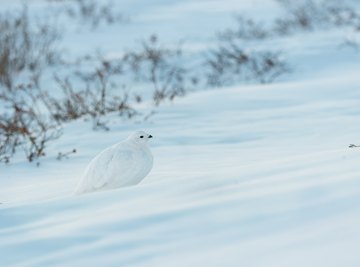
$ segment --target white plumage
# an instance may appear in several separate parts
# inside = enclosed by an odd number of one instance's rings
[[[82,179],[81,180],[75,193],[80,194],[86,193],[94,191],[105,190],[137,184],[142,181],[152,168],[153,164],[153,157],[147,145],[148,141],[152,136],[142,131],[138,131],[130,135],[127,139],[104,150],[93,159],[89,164]]]

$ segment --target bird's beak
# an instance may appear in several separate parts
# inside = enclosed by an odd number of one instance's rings
[[[153,136],[151,135],[149,135],[148,138],[153,138]]]

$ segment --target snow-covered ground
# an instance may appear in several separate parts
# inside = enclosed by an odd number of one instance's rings
[[[302,34],[280,40],[274,44],[285,49],[294,68],[294,72],[281,81],[270,85],[245,85],[191,93],[185,97],[157,108],[154,115],[144,122],[139,118],[126,122],[114,114],[107,117],[111,132],[91,131],[91,123],[81,120],[65,125],[63,136],[49,145],[48,154],[39,167],[20,160],[8,166],[0,166],[0,266],[77,266],[122,266],[207,266],[286,267],[290,266],[359,267],[360,263],[358,252],[360,244],[360,149],[347,147],[351,143],[360,142],[360,53],[339,46],[345,33],[337,30]],[[71,195],[88,161],[104,148],[123,139],[131,132],[142,128],[155,136],[150,145],[154,155],[154,168],[140,185],[81,196]],[[206,13],[199,6],[211,3],[207,15],[216,13],[215,18],[227,20],[233,10],[222,6],[220,1],[194,1],[174,1],[174,6],[162,1],[154,1],[154,10],[141,19],[153,22],[159,30],[166,32],[167,27],[164,22],[173,20],[168,9],[190,15],[176,18],[191,28],[196,19],[192,15]],[[78,153],[60,161],[56,160],[57,153],[71,151],[75,147]],[[150,112],[149,107],[143,107],[143,113]],[[260,1],[253,0],[253,5],[261,5]],[[228,4],[238,2],[227,0]]]

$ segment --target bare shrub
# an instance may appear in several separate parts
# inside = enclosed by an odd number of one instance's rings
[[[0,38],[0,89],[5,88],[11,90],[19,83],[23,83],[25,79],[29,81],[39,82],[43,69],[60,61],[58,52],[56,48],[56,41],[60,38],[60,34],[55,28],[48,24],[34,25],[30,21],[27,7],[24,5],[20,13],[12,14],[0,14],[0,29],[1,33]]]
[[[278,0],[283,6],[286,10],[286,14],[283,18],[279,18],[275,20],[275,26],[274,30],[280,34],[288,34],[298,30],[310,30],[312,29],[325,19],[324,12],[321,12],[322,9],[312,0],[302,0],[297,2],[289,0]]]
[[[131,117],[137,113],[128,105],[128,98],[126,94],[110,94],[110,89],[113,85],[111,80],[116,71],[116,67],[104,60],[100,62],[99,66],[93,71],[78,71],[75,75],[69,72],[73,67],[77,68],[76,64],[66,63],[61,57],[61,51],[57,50],[57,41],[62,37],[59,32],[47,19],[44,24],[35,23],[35,18],[30,15],[26,5],[20,11],[0,15],[0,29],[2,33],[0,37],[0,105],[1,109],[0,120],[0,161],[8,163],[18,149],[23,149],[28,160],[33,161],[38,158],[45,155],[46,144],[61,135],[60,124],[63,122],[73,120],[85,115],[89,115],[93,118],[94,128],[109,129],[101,119],[101,116],[112,111],[118,111],[123,116]],[[110,24],[110,8],[93,3],[93,8],[89,8],[92,4],[87,1],[76,1],[75,2],[81,9],[81,15],[90,16],[94,26],[105,18]],[[48,78],[52,66],[61,67],[65,72],[61,75],[55,75],[55,82],[63,93],[64,97],[54,96],[49,93],[49,88],[42,90],[41,80],[45,72]],[[77,79],[76,85],[72,84],[73,79]],[[98,17],[96,22],[93,15]]]
[[[92,117],[94,129],[99,129],[110,130],[101,119],[106,114],[113,112],[118,112],[121,117],[131,118],[138,113],[130,106],[128,93],[121,88],[118,84],[118,78],[122,73],[122,68],[121,61],[109,61],[100,56],[96,57],[97,66],[92,70],[83,70],[79,66],[72,76],[61,77],[60,75],[55,75],[54,78],[58,86],[63,93],[63,97],[57,98],[52,97],[48,94],[43,95],[45,104],[47,103],[48,108],[52,113],[52,117],[59,122],[63,122],[73,120],[88,115]],[[88,57],[87,60],[94,60],[96,59]]]
[[[360,14],[353,8],[344,1],[326,0],[277,0],[284,9],[285,12],[283,16],[277,18],[273,21],[267,23],[256,21],[243,15],[239,15],[235,17],[236,21],[236,27],[233,29],[227,29],[219,33],[219,39],[231,40],[258,40],[294,34],[303,31],[308,31],[323,28],[347,26],[351,26],[355,29],[360,30]]]
[[[236,17],[235,15],[236,24],[237,24],[235,29],[228,29],[224,31],[219,33],[219,39],[227,40],[232,39],[255,40],[264,39],[268,37],[272,33],[265,27],[264,23],[258,22],[251,18],[249,18],[243,15],[237,15]]]
[[[286,12],[283,17],[278,18],[271,22],[267,23],[258,22],[252,19],[241,15],[236,17],[236,27],[233,29],[228,29],[218,34],[218,43],[217,48],[213,49],[208,55],[206,62],[207,70],[207,80],[209,85],[214,86],[220,86],[226,84],[231,84],[242,81],[257,81],[263,83],[271,82],[278,77],[283,74],[290,71],[287,63],[283,60],[280,52],[269,50],[248,52],[245,48],[251,45],[249,41],[256,40],[261,40],[293,34],[302,31],[309,31],[323,28],[349,26],[353,27],[355,32],[360,32],[360,16],[358,12],[343,2],[330,0],[277,0],[284,8]],[[357,49],[359,44],[353,39],[347,39],[344,45]]]
[[[207,73],[207,81],[210,86],[214,86],[229,85],[237,82],[246,81],[255,81],[263,83],[268,83],[290,70],[287,63],[282,58],[280,52],[266,51],[253,51],[251,52],[247,51],[239,45],[234,42],[231,40],[222,40],[219,44],[217,48],[212,50],[209,54],[206,61]]]
[[[274,30],[275,33],[284,35],[293,33],[299,30],[310,30],[327,27],[352,26],[360,24],[360,17],[358,12],[344,1],[326,0],[328,1],[322,0],[317,1],[315,0],[302,0],[298,1],[286,0],[276,0],[286,9],[286,15],[282,18],[275,19]]]
[[[62,78],[55,74],[54,79],[61,90],[64,96],[63,98],[57,97],[52,97],[48,92],[44,92],[42,96],[43,101],[48,108],[53,119],[54,119],[60,123],[77,119],[86,114],[88,114],[88,106],[87,100],[89,97],[87,91],[83,92],[82,91],[78,92],[74,89],[72,84],[68,77]]]
[[[334,2],[330,1],[326,8],[328,14],[329,20],[330,23],[337,26],[353,26],[355,30],[360,30],[360,14],[357,10],[350,6],[336,2]]]
[[[71,19],[79,21],[79,25],[89,25],[93,30],[103,24],[123,23],[128,20],[121,13],[116,11],[112,2],[110,1],[106,2],[102,2],[94,0],[48,0],[48,2],[53,3],[62,4],[62,11]]]
[[[0,161],[7,163],[9,163],[12,156],[14,155],[18,148],[22,148],[25,152],[26,157],[30,163],[31,162],[45,155],[45,149],[48,142],[57,138],[61,135],[61,130],[58,124],[44,115],[43,110],[44,106],[41,106],[40,96],[31,91],[35,88],[31,84],[27,85],[21,85],[16,88],[19,92],[16,96],[13,94],[0,94],[0,100],[1,106],[5,107],[6,111],[0,114],[0,134],[1,138],[0,143]]]
[[[8,163],[13,155],[19,148],[23,149],[28,160],[31,162],[40,157],[45,155],[45,149],[48,142],[58,137],[61,133],[58,124],[50,120],[47,115],[46,107],[42,101],[39,90],[41,77],[45,68],[56,65],[60,62],[59,54],[56,48],[56,42],[60,36],[59,32],[49,24],[35,24],[30,18],[27,6],[23,6],[20,12],[16,12],[0,15],[0,48],[0,105],[1,109],[0,118],[0,161]]]
[[[152,35],[149,39],[142,42],[139,50],[135,51],[131,51],[126,54],[123,61],[126,62],[129,69],[134,75],[136,80],[152,84],[153,91],[153,98],[155,105],[159,105],[163,101],[167,99],[173,100],[175,97],[184,95],[188,84],[188,72],[182,65],[182,52],[181,48],[165,48],[160,45],[156,35]]]
[[[352,6],[350,1],[324,0],[303,0],[299,1],[283,0],[278,0],[285,8],[287,15],[283,18],[275,20],[273,27],[274,31],[273,35],[286,35],[294,33],[298,31],[311,30],[322,28],[341,27],[353,28],[353,36],[351,37],[347,36],[340,46],[350,47],[357,51],[360,45],[359,46],[358,38],[360,30],[360,13],[356,8]]]

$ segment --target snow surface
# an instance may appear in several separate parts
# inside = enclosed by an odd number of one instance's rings
[[[360,240],[360,149],[346,147],[351,143],[360,142],[360,54],[338,46],[345,32],[334,30],[302,34],[280,40],[275,45],[283,47],[287,52],[296,70],[284,80],[270,85],[244,85],[192,93],[183,98],[162,106],[147,120],[125,121],[112,114],[107,117],[111,132],[91,131],[91,123],[81,120],[66,125],[62,138],[50,144],[47,158],[37,167],[21,160],[0,169],[0,266],[88,266],[155,266],[219,266],[274,267],[291,266],[360,267],[359,245]],[[155,158],[153,170],[139,186],[73,197],[72,193],[89,160],[101,150],[123,139],[130,133],[139,129],[145,129],[155,137],[150,145]],[[167,14],[163,10],[181,8],[183,12],[205,12],[189,0],[182,6],[179,0],[172,8],[164,1],[157,1],[154,6],[165,17],[157,18],[156,13],[149,13],[146,19],[151,20],[161,31]],[[56,154],[74,149],[79,151],[68,160],[56,161]],[[183,17],[183,22],[189,26],[196,18]],[[215,4],[208,13],[216,11],[218,1],[210,1]],[[151,108],[143,107],[143,112],[150,112]],[[228,19],[228,10],[221,14]],[[200,1],[206,6],[209,1]]]

